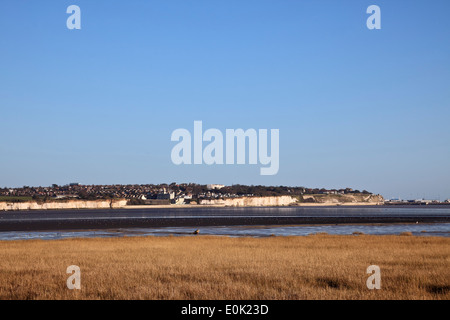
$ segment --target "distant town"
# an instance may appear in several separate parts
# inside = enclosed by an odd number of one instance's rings
[[[55,184],[48,187],[36,187],[24,186],[20,188],[4,188],[0,189],[0,199],[4,200],[20,201],[39,200],[44,201],[48,200],[71,199],[96,200],[99,199],[127,199],[130,205],[153,204],[185,204],[196,203],[202,199],[216,199],[246,197],[283,196],[281,195],[297,196],[308,194],[351,194],[360,193],[369,195],[371,193],[365,190],[361,191],[348,188],[338,190],[334,189],[329,190],[325,189],[298,187],[276,186],[253,186],[239,185],[227,186],[219,184],[210,184],[204,185],[192,183],[184,183],[178,184],[174,182],[170,184],[123,185],[119,184],[111,185],[84,185],[77,183],[72,183],[62,186]]]
[[[34,200],[42,202],[58,200],[78,199],[87,200],[114,199],[126,199],[128,205],[157,205],[180,204],[196,204],[205,199],[226,199],[244,197],[293,196],[307,203],[309,198],[302,196],[309,195],[373,195],[368,190],[354,190],[350,188],[335,189],[277,186],[259,186],[235,185],[229,186],[218,184],[214,184],[176,183],[167,184],[144,184],[124,185],[120,184],[108,185],[85,185],[78,183],[70,183],[66,185],[54,185],[46,187],[38,187],[24,186],[20,188],[0,188],[0,201],[17,202]],[[394,205],[398,204],[405,205],[413,204],[417,205],[440,204],[450,204],[450,199],[444,201],[420,199],[410,200],[393,199],[384,201],[384,203]]]

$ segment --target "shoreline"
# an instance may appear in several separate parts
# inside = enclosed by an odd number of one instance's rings
[[[301,203],[292,205],[274,206],[253,206],[249,205],[241,206],[217,205],[190,205],[186,204],[180,205],[128,205],[119,209],[167,209],[190,208],[284,208],[307,207],[335,207],[344,206],[342,207],[351,206],[384,206],[384,204],[374,203],[367,203],[361,202],[359,203]]]
[[[211,204],[206,205],[190,204],[183,204],[179,205],[175,204],[163,205],[132,205],[116,206],[112,207],[108,206],[104,207],[78,207],[68,208],[63,207],[59,208],[55,207],[43,208],[36,208],[28,207],[16,209],[0,209],[0,213],[5,212],[51,211],[68,211],[91,210],[102,210],[109,209],[113,210],[124,209],[180,209],[193,208],[197,209],[206,208],[284,208],[307,207],[355,207],[359,206],[364,207],[375,206],[373,207],[388,206],[387,204],[381,203],[353,202],[355,203],[300,203],[288,205],[239,205]]]
[[[302,203],[290,205],[273,205],[257,206],[247,205],[241,206],[219,205],[193,205],[185,204],[179,205],[175,204],[165,205],[127,205],[119,207],[92,207],[65,208],[29,209],[30,208],[24,209],[0,210],[0,213],[21,212],[64,211],[101,210],[118,210],[125,209],[129,210],[138,209],[181,209],[224,208],[285,208],[308,207],[378,207],[393,208],[397,207],[408,208],[412,208],[429,207],[427,208],[439,207],[450,208],[450,204],[445,203],[435,204],[397,204],[373,203],[357,202],[359,203]]]
[[[205,232],[208,228],[184,230],[174,230],[166,231],[160,228],[156,231],[146,231],[141,229],[136,233],[128,229],[122,230],[118,229],[94,230],[56,230],[34,231],[26,231],[26,236],[20,235],[25,231],[14,231],[14,238],[4,237],[0,231],[0,242],[6,242],[15,243],[24,241],[28,242],[35,241],[53,242],[56,241],[74,241],[86,239],[96,239],[155,238],[172,238],[176,237],[185,238],[203,238],[222,239],[231,238],[254,239],[279,238],[300,238],[316,236],[333,236],[345,238],[348,237],[360,237],[364,236],[385,238],[383,237],[404,237],[427,238],[435,238],[450,239],[450,236],[444,235],[443,232],[437,231],[403,231],[384,233],[373,233],[362,231],[360,227],[381,227],[385,224],[380,223],[376,224],[349,224],[344,226],[348,227],[354,227],[354,231],[350,233],[337,233],[323,230],[319,230],[303,234],[277,234],[273,233],[261,234],[251,234],[253,228],[263,228],[269,226],[243,226],[248,228],[248,233],[243,234],[231,233],[211,233]],[[331,227],[335,225],[308,225],[308,227]],[[297,225],[279,226],[282,227],[301,227]],[[401,225],[416,225],[413,223],[401,223]],[[422,227],[428,223],[423,223]]]
[[[426,237],[412,234],[407,232],[396,234],[368,234],[364,233],[342,234],[334,234],[323,232],[312,233],[305,235],[280,235],[254,236],[248,235],[235,237],[227,235],[201,234],[202,233],[196,234],[192,232],[188,233],[181,233],[173,232],[166,235],[140,235],[128,236],[106,237],[74,237],[51,239],[16,239],[12,240],[0,239],[0,248],[3,243],[12,245],[16,244],[34,242],[66,242],[89,241],[110,241],[132,239],[142,240],[163,239],[170,240],[175,238],[188,241],[191,239],[200,239],[197,241],[202,241],[201,239],[223,240],[224,239],[241,239],[244,241],[252,239],[264,241],[266,239],[271,239],[275,238],[282,239],[296,239],[316,237],[332,237],[344,240],[351,238],[361,238],[365,237],[378,238],[397,238],[401,239],[405,238],[420,239],[441,239],[446,241],[450,241],[450,237],[435,235],[427,235]]]

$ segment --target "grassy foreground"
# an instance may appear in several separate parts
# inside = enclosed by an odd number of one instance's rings
[[[315,235],[302,237],[234,238],[199,236],[191,237],[141,237],[78,239],[50,241],[0,241],[0,299],[291,299],[450,299],[450,238],[440,238],[404,236],[343,236]],[[66,284],[66,267],[77,264],[81,269],[81,290],[68,290]],[[378,265],[381,269],[381,290],[369,290],[366,286],[367,275],[366,270],[369,265]]]

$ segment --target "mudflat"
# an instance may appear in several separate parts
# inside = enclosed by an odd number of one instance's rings
[[[146,209],[101,209],[29,211],[5,212],[0,213],[0,231],[28,231],[51,230],[73,230],[123,228],[190,227],[197,228],[203,226],[269,225],[293,225],[326,224],[391,223],[443,223],[450,222],[450,207],[438,208],[415,208],[367,207],[343,208],[345,207],[312,207],[226,208],[195,208],[191,207],[175,209],[164,208]]]

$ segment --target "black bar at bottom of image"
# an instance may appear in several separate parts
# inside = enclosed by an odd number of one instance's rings
[[[300,319],[308,315],[320,318],[339,315],[347,316],[352,318],[385,316],[397,314],[406,317],[416,316],[425,310],[433,310],[433,314],[445,313],[448,308],[448,300],[438,301],[357,301],[316,300],[312,301],[246,300],[201,300],[183,301],[177,300],[123,301],[112,301],[0,301],[0,307],[4,313],[9,309],[16,317],[28,313],[45,315],[56,306],[72,314],[82,316],[86,315],[104,318],[110,316],[116,317],[121,314],[130,316],[139,314],[144,316],[148,319],[166,317],[170,319]],[[24,309],[25,304],[30,305]]]

